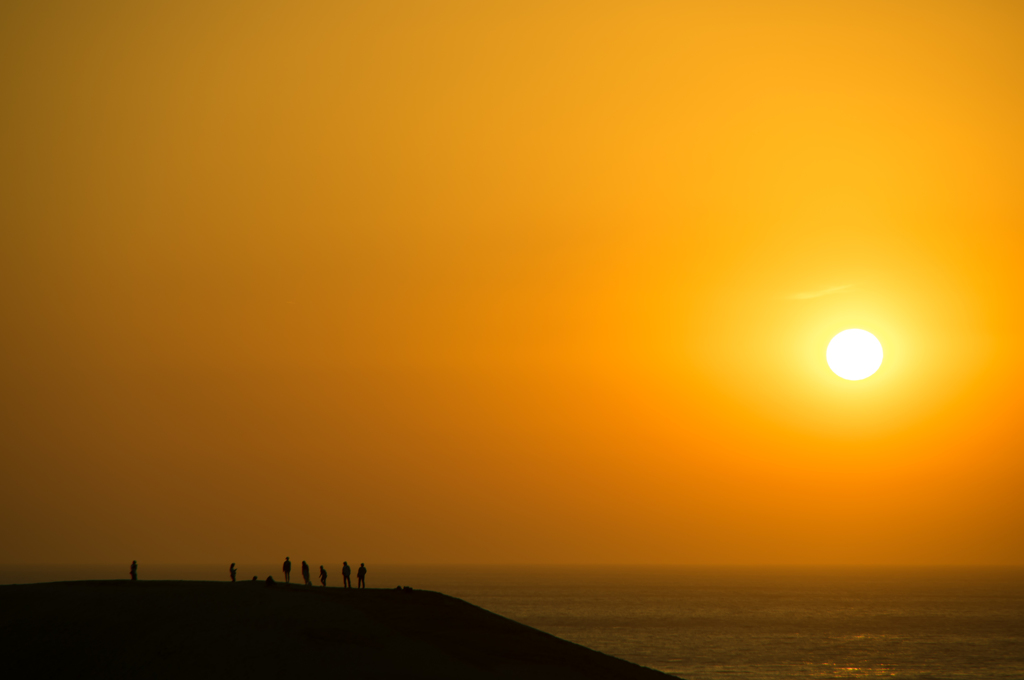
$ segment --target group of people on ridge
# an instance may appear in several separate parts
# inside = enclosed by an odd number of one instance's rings
[[[347,588],[351,588],[351,569],[347,562],[343,562],[342,572],[343,580],[343,587]],[[357,572],[357,588],[365,588],[365,577],[367,570],[364,563],[361,564]],[[301,571],[304,582],[307,586],[312,585],[310,577],[310,569],[306,561],[302,561]],[[290,583],[291,563],[290,558],[286,557],[283,566],[284,578],[286,584]],[[327,572],[322,564],[319,569],[319,579],[323,587],[326,586]]]
[[[350,577],[352,571],[347,562],[343,562],[342,572],[344,588],[352,588]],[[357,588],[365,588],[365,576],[368,570],[362,562],[357,572]],[[310,569],[306,561],[302,561],[301,571],[305,585],[311,586]],[[291,562],[289,557],[286,557],[283,568],[285,583],[290,583]],[[133,560],[130,569],[130,580],[137,581],[137,562]],[[327,572],[321,564],[319,578],[322,586],[326,587]],[[231,563],[229,570],[231,583],[236,581],[237,571],[235,563]],[[268,584],[273,582],[272,576],[267,578]],[[252,580],[258,580],[255,575]]]

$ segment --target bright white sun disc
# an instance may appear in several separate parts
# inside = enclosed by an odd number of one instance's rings
[[[881,365],[883,358],[882,346],[876,337],[869,332],[861,329],[847,329],[834,336],[827,347],[826,360],[832,371],[842,378],[853,381],[865,379],[875,373]]]

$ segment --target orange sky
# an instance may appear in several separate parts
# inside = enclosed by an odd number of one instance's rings
[[[973,2],[373,2],[2,3],[0,9],[0,413],[2,448],[0,562],[271,562],[289,555],[321,562],[1024,564],[1021,319],[1024,290],[1024,9],[1015,3]],[[823,355],[832,334],[853,326],[873,331],[887,352],[880,372],[860,383],[831,374]]]

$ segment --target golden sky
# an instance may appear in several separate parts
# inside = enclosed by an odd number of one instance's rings
[[[0,511],[0,562],[270,562],[284,558],[403,563],[1024,564],[1021,319],[1024,273],[1024,8],[1011,2],[525,2],[11,2],[0,4]],[[869,329],[886,351],[879,373],[859,383],[838,379],[824,362],[828,339],[845,328]]]

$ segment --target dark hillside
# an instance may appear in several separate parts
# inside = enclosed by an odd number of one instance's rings
[[[354,590],[254,583],[96,581],[0,586],[0,652],[4,668],[21,671],[9,677],[159,677],[278,678],[301,677],[392,678],[596,678],[650,680],[669,676],[576,645],[434,591]]]

